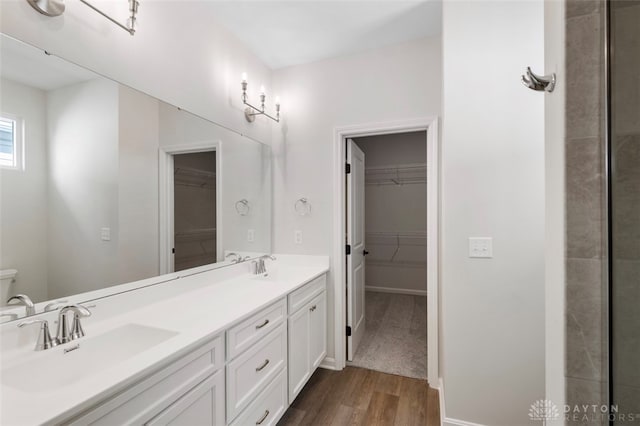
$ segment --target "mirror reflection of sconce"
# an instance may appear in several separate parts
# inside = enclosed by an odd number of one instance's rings
[[[294,209],[298,215],[302,216],[306,216],[310,214],[311,212],[311,205],[307,198],[299,198],[294,204]]]
[[[251,208],[250,207],[249,201],[246,199],[241,199],[235,203],[235,208],[237,212],[240,216],[245,216],[249,214]]]

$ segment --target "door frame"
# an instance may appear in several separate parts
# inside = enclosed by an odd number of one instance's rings
[[[403,133],[418,131],[426,131],[427,159],[427,304],[427,375],[430,386],[437,387],[439,382],[439,285],[440,171],[438,116],[430,116],[412,119],[354,125],[335,128],[333,148],[333,243],[334,311],[334,334],[335,360],[326,359],[324,365],[341,371],[346,365],[346,256],[345,252],[346,216],[345,193],[346,189],[345,160],[346,139],[370,136]]]
[[[159,253],[160,275],[174,272],[174,259],[170,252],[174,245],[174,171],[173,155],[203,152],[216,151],[216,260],[220,261],[224,258],[222,251],[222,211],[221,207],[222,193],[221,177],[223,172],[221,159],[222,155],[222,141],[204,141],[159,147]]]

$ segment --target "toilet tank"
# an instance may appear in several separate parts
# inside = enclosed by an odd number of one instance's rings
[[[14,269],[8,269],[4,270],[0,270],[0,306],[6,305],[6,301],[11,295],[11,291],[12,285],[15,281],[17,276],[18,271]]]

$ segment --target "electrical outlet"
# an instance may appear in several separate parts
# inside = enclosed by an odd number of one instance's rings
[[[294,240],[295,244],[302,244],[303,240],[302,235],[302,231],[300,230],[295,230],[294,233]]]
[[[254,229],[248,229],[247,236],[247,241],[250,242],[254,242],[255,240],[255,233]]]
[[[492,237],[469,237],[469,258],[493,258],[492,243]]]
[[[108,227],[103,227],[105,228],[101,228],[101,240],[104,241],[109,241],[111,240],[110,235],[110,228]]]

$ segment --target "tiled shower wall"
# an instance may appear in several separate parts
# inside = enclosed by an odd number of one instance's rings
[[[571,405],[578,404],[606,404],[607,371],[606,322],[606,288],[603,284],[606,265],[604,146],[605,81],[604,66],[604,2],[596,0],[566,0],[566,138],[565,142],[566,160],[566,384],[566,403]],[[599,419],[580,417],[567,424],[600,424]]]
[[[613,384],[613,397],[620,413],[640,413],[640,370],[638,363],[640,356],[640,169],[640,0],[616,0],[611,8],[613,53],[612,70],[612,143],[613,175],[612,180],[613,218],[613,268],[612,353],[613,369],[611,377]],[[620,420],[617,424],[626,424]]]

